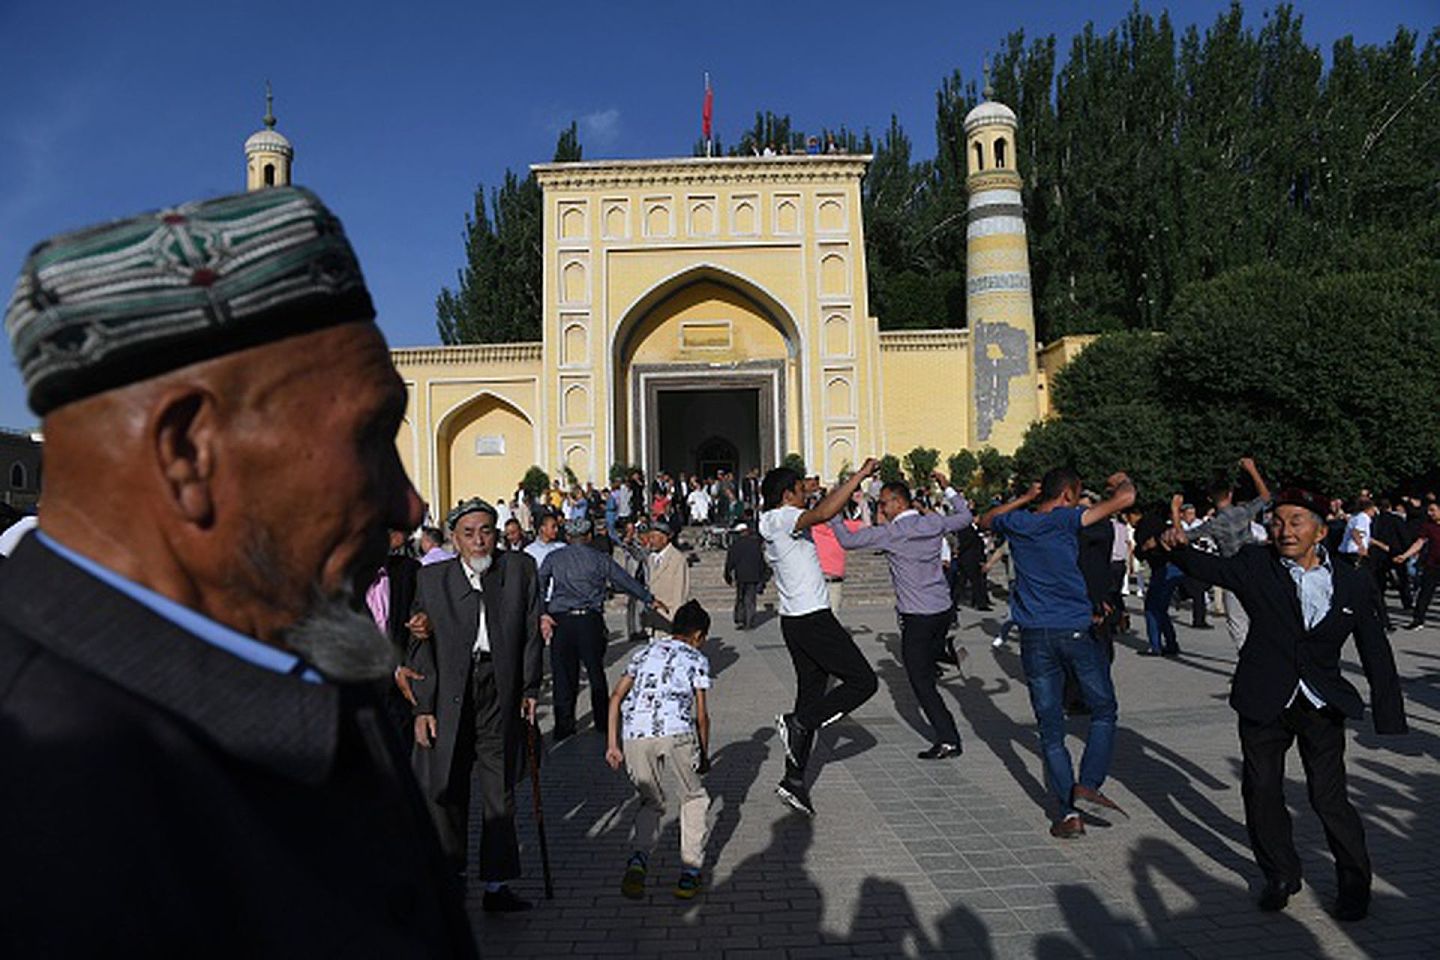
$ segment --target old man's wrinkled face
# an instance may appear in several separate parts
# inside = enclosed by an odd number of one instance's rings
[[[467,559],[488,556],[493,552],[498,534],[495,526],[496,516],[484,511],[477,511],[461,516],[452,532],[458,555]]]
[[[1311,552],[1324,540],[1327,530],[1325,522],[1308,508],[1290,504],[1283,504],[1275,509],[1270,526],[1271,537],[1281,556],[1297,561]]]

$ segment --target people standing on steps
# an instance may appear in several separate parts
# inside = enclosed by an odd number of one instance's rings
[[[777,716],[776,723],[786,755],[785,774],[775,789],[782,800],[805,815],[815,814],[804,778],[817,730],[864,704],[879,688],[873,668],[830,608],[830,599],[811,531],[840,513],[856,489],[877,470],[878,462],[870,457],[856,473],[807,508],[805,482],[798,472],[785,466],[771,469],[762,480],[762,512],[758,525],[765,544],[765,558],[775,575],[782,634],[796,673],[796,697],[792,711]],[[839,682],[827,691],[831,679]]]
[[[917,755],[923,760],[941,760],[961,755],[960,733],[936,686],[936,661],[947,658],[946,641],[953,610],[950,591],[941,567],[941,547],[947,534],[972,528],[973,515],[965,498],[952,488],[942,473],[933,475],[953,509],[948,515],[932,511],[922,513],[915,508],[908,485],[902,482],[888,482],[881,487],[878,510],[881,524],[851,531],[838,516],[828,522],[838,543],[847,550],[872,549],[885,554],[896,595],[896,607],[901,627],[901,657],[910,686],[934,734],[931,746]]]

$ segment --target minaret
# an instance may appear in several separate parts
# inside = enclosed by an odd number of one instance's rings
[[[285,186],[291,184],[291,170],[294,151],[290,141],[275,129],[276,119],[273,114],[273,95],[268,80],[266,86],[266,113],[263,119],[264,128],[251,135],[245,143],[247,166],[247,190],[253,191],[275,186]]]
[[[974,369],[974,444],[993,447],[1007,454],[1019,447],[1027,427],[1040,416],[1037,391],[1035,327],[1026,236],[1021,197],[1022,180],[1016,168],[1017,117],[1010,108],[994,100],[986,64],[984,100],[965,117],[968,205],[967,242],[967,316]]]

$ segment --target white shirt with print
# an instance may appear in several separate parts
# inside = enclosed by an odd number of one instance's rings
[[[622,735],[625,740],[680,735],[693,732],[695,724],[695,691],[709,689],[711,685],[708,660],[699,650],[680,640],[667,636],[657,638],[631,656],[624,673],[633,680],[633,685],[621,705]]]

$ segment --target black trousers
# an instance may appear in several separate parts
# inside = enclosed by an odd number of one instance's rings
[[[935,742],[956,745],[960,744],[959,734],[953,717],[937,688],[935,664],[944,651],[951,614],[947,611],[935,614],[901,614],[901,656],[908,680],[922,712],[933,729]]]
[[[748,630],[753,626],[758,600],[758,596],[762,585],[758,582],[737,582],[735,585],[736,595],[734,611],[734,621],[737,626]]]
[[[1206,584],[1195,578],[1187,576],[1184,581],[1184,592],[1192,601],[1192,626],[1203,627],[1207,625],[1206,590]]]
[[[801,725],[813,731],[862,705],[877,691],[879,685],[874,671],[851,637],[828,608],[800,616],[781,616],[781,632],[795,670],[797,685],[794,713]],[[827,691],[829,680],[834,677],[839,683]],[[933,657],[928,667],[933,670]]]
[[[1440,580],[1440,567],[1422,566],[1419,590],[1413,612],[1413,622],[1419,624],[1425,621],[1428,609]]]
[[[596,730],[604,733],[607,727],[609,691],[604,662],[608,637],[602,615],[596,611],[580,614],[562,614],[555,617],[556,623],[550,648],[555,712],[554,738],[561,739],[575,733],[580,666],[584,665],[588,680],[592,705],[592,721]]]
[[[479,875],[483,881],[500,882],[520,876],[520,855],[516,832],[513,782],[518,746],[506,744],[501,704],[492,662],[487,657],[473,661],[467,698],[463,706],[449,790],[440,798],[435,818],[444,854],[456,870],[463,871],[467,862],[472,767],[477,772],[481,794],[482,826],[479,855]]]
[[[1266,724],[1239,719],[1239,732],[1243,759],[1242,790],[1248,831],[1255,860],[1268,880],[1279,882],[1300,881],[1301,863],[1293,842],[1291,823],[1283,791],[1285,757],[1292,743],[1298,741],[1310,804],[1319,816],[1336,865],[1340,895],[1368,896],[1371,880],[1371,869],[1361,820],[1348,798],[1344,760],[1345,743],[1344,716],[1332,708],[1315,708],[1302,692],[1280,717]]]

